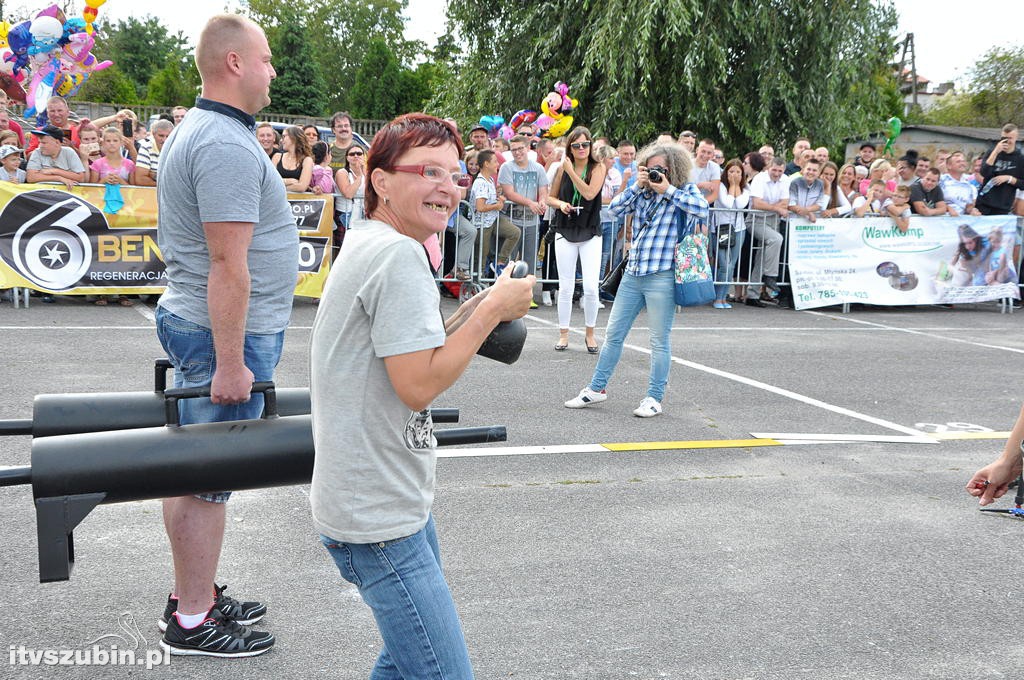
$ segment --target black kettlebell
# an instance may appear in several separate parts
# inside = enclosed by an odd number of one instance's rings
[[[527,332],[524,320],[520,318],[512,321],[499,323],[492,331],[478,350],[476,354],[511,365],[517,361],[521,353],[526,340]],[[509,265],[513,267],[511,278],[524,278],[528,272],[527,262],[519,261]]]

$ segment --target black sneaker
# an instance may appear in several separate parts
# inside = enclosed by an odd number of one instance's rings
[[[275,643],[275,637],[269,632],[256,632],[247,627],[225,618],[215,606],[200,625],[191,629],[182,628],[176,616],[172,615],[160,643],[161,647],[168,650],[171,655],[198,655],[220,657],[249,657],[258,655],[268,651]]]
[[[267,606],[259,602],[239,602],[233,598],[224,594],[227,586],[218,586],[214,583],[214,588],[216,593],[215,606],[225,617],[233,620],[242,625],[251,625],[262,619],[267,611]],[[161,631],[166,631],[170,619],[177,610],[178,600],[172,599],[169,595],[165,610],[157,625]]]

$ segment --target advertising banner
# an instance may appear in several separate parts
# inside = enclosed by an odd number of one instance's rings
[[[842,219],[821,219],[814,223],[798,218],[790,218],[788,230],[790,271],[796,310],[856,302],[878,305],[910,305],[967,303],[1019,297],[1017,265],[1019,252],[1016,216],[912,217],[904,234],[889,217]]]
[[[114,192],[106,186],[80,185],[69,191],[61,186],[0,182],[0,288],[22,287],[61,295],[110,294],[160,294],[166,284],[166,273],[157,242],[157,212],[156,189],[151,187],[121,186]],[[333,223],[333,197],[329,195],[289,194],[289,200],[300,240],[296,296],[319,297],[328,274]]]

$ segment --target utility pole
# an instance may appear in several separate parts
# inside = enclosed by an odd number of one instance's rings
[[[900,45],[902,50],[897,76],[900,81],[902,81],[907,62],[909,56],[911,75],[911,88],[912,106],[916,108],[918,105],[918,89],[916,65],[916,57],[914,47],[914,33],[908,33]]]

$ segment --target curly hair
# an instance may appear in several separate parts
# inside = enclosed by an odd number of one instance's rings
[[[693,166],[693,161],[688,151],[679,144],[660,144],[655,142],[649,144],[639,151],[636,160],[638,166],[646,166],[649,159],[658,156],[663,156],[666,160],[667,175],[669,183],[674,186],[680,187],[688,183]]]

